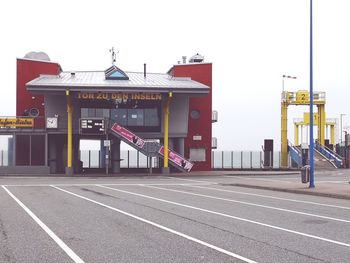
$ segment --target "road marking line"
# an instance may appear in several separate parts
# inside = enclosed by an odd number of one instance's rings
[[[238,217],[218,212],[201,208],[184,204],[171,201],[163,199],[161,199],[150,196],[145,195],[132,192],[118,189],[105,186],[101,185],[96,185],[96,186],[116,191],[146,198],[162,202],[171,204],[188,208],[204,212],[221,216],[233,219],[258,225],[268,227],[274,229],[303,236],[335,244],[347,247],[350,247],[350,244],[334,240],[321,237],[292,230],[285,228],[280,227],[256,221]]]
[[[273,179],[261,178],[255,178],[241,177],[237,176],[236,178],[238,179],[251,180],[265,181],[272,182],[276,182],[291,183],[295,183],[295,181],[286,181],[294,178],[286,178],[286,180]],[[230,177],[228,176],[222,176],[225,177]]]
[[[140,185],[142,186],[150,188],[158,189],[168,191],[176,192],[190,195],[208,198],[214,199],[231,202],[236,203],[253,206],[265,208],[275,210],[303,215],[313,217],[326,219],[336,221],[347,223],[350,223],[350,221],[348,220],[336,218],[325,216],[314,214],[303,212],[292,210],[281,208],[271,206],[261,205],[259,204],[242,201],[231,199],[224,198],[213,196],[201,194],[192,193],[184,191],[159,187],[147,185]]]
[[[168,177],[168,179],[173,179],[187,181],[195,182],[200,183],[206,183],[211,182],[209,183],[217,184],[216,182],[208,181],[202,181],[190,179],[179,178],[175,177]]]
[[[212,249],[227,255],[241,260],[250,263],[255,263],[257,262],[229,251],[208,243],[180,232],[177,231],[154,222],[140,217],[113,207],[94,200],[74,193],[60,188],[53,185],[50,186],[61,191],[80,198],[96,204],[101,206],[112,210],[135,219],[151,225],[166,231],[184,238]]]
[[[238,191],[228,190],[215,188],[203,186],[193,185],[185,185],[189,187],[208,189],[218,191],[233,193],[235,193],[245,195],[249,195],[254,196],[267,198],[279,200],[294,202],[301,203],[316,205],[321,206],[336,208],[350,210],[350,207],[347,207],[334,205],[319,203],[315,202],[292,199],[277,197],[265,195],[251,193]]]
[[[39,184],[19,185],[1,185],[1,186],[20,187],[47,187],[52,185],[59,186],[94,186],[96,185],[96,181],[95,183],[89,184]],[[190,185],[194,185],[193,183],[168,183],[147,183],[144,185],[151,185],[170,186],[172,185],[177,186]],[[111,184],[104,184],[102,185],[117,186],[138,186],[141,184],[139,183],[135,183],[117,184],[113,183]],[[213,183],[207,182],[205,183],[196,183],[195,185],[212,185],[217,183]]]
[[[30,217],[50,236],[56,243],[74,262],[79,263],[84,263],[84,261],[71,249],[49,228],[27,207],[11,192],[4,186],[1,187],[17,202],[19,206],[21,206]]]

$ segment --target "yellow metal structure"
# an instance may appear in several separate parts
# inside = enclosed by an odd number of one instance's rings
[[[305,114],[303,119],[294,119],[294,145],[299,145],[299,127],[301,127],[301,129],[305,126],[309,126],[310,124],[310,116],[308,112],[303,113]],[[325,128],[327,131],[329,126],[330,130],[330,144],[334,145],[335,141],[335,132],[336,120],[334,119],[326,119],[326,115],[324,112],[321,117],[325,119]],[[313,122],[314,126],[319,126],[320,121],[320,117],[318,113],[314,113],[314,115]],[[322,126],[324,121],[322,120],[321,124]]]
[[[72,132],[73,112],[73,108],[71,98],[69,91],[70,90],[66,90],[67,106],[67,149],[67,166],[68,170],[72,169],[72,161],[73,153],[72,155],[73,150],[72,139]]]
[[[287,136],[288,132],[287,128],[287,124],[288,106],[291,105],[310,105],[310,98],[309,91],[305,90],[300,90],[296,92],[292,92],[284,91],[282,92],[281,105],[281,167],[286,168],[288,167],[288,140]],[[318,107],[318,118],[319,144],[324,145],[325,118],[325,92],[314,92],[313,97],[313,104]]]
[[[169,151],[169,121],[170,105],[172,97],[172,92],[169,92],[169,94],[166,102],[164,106],[164,167],[166,170],[169,166],[168,149]]]
[[[287,128],[287,116],[288,104],[284,102],[282,102],[281,107],[281,166],[283,167],[287,167],[288,165],[288,147]]]

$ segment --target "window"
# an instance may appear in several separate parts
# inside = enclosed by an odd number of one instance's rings
[[[81,108],[81,118],[97,117],[100,118],[109,118],[110,116],[110,111],[109,109],[99,108]]]
[[[206,152],[204,148],[190,148],[190,160],[193,161],[206,161]]]
[[[111,112],[111,119],[115,122],[123,126],[127,126],[127,109],[112,109]]]
[[[128,126],[144,126],[144,114],[143,109],[128,109]]]
[[[194,119],[199,119],[200,117],[200,112],[197,110],[192,110],[190,114],[191,118]]]
[[[156,127],[154,126],[159,126],[159,119],[157,109],[145,109],[144,112],[144,118],[145,126],[151,126]]]

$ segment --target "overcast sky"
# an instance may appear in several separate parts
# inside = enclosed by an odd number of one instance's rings
[[[217,137],[219,150],[259,150],[265,138],[274,139],[276,151],[280,146],[280,103],[283,74],[297,76],[297,80],[285,80],[285,90],[292,91],[309,88],[309,0],[234,0],[198,1],[184,0],[170,1],[164,0],[86,1],[26,1],[0,1],[1,47],[0,70],[1,74],[0,105],[0,116],[15,115],[16,59],[31,51],[42,51],[47,53],[52,61],[59,62],[64,70],[103,70],[110,66],[110,55],[108,51],[113,45],[119,52],[117,59],[117,66],[126,71],[142,71],[145,62],[149,72],[165,72],[184,55],[189,57],[197,53],[204,55],[206,62],[213,62],[213,108],[219,111],[219,122],[213,125],[213,136]],[[349,32],[350,20],[350,0],[314,0],[314,91],[326,91],[326,117],[339,118],[341,113],[347,114],[343,119],[343,126],[350,126],[350,108],[348,103],[350,96],[350,36]],[[289,139],[293,140],[292,119],[302,117],[303,111],[309,111],[308,107],[294,106],[289,109]]]

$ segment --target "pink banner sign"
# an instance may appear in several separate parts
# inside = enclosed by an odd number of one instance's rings
[[[143,148],[145,141],[125,128],[117,124],[114,124],[111,129],[117,134],[139,148]]]
[[[168,156],[169,160],[186,170],[189,173],[193,166],[193,164],[175,152],[169,149],[168,152]],[[159,151],[159,154],[163,156],[164,156],[164,146],[162,146]]]

